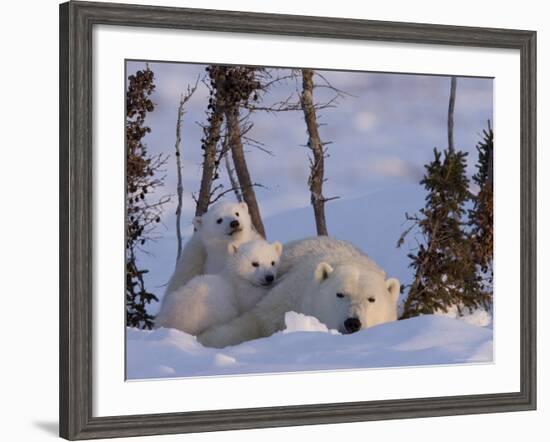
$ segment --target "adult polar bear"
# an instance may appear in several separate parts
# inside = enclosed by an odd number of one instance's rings
[[[397,319],[397,305],[400,289],[399,281],[394,278],[387,279],[384,271],[380,268],[367,256],[348,242],[325,237],[316,237],[292,242],[284,245],[279,270],[281,274],[280,282],[251,310],[228,323],[210,328],[198,336],[198,340],[206,346],[221,348],[230,345],[235,345],[244,341],[268,336],[284,328],[284,317],[286,312],[293,311],[317,317],[322,322],[330,328],[338,330],[342,333],[352,333],[361,329]]]

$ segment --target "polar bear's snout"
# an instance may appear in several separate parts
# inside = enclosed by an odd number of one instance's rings
[[[229,229],[227,235],[232,236],[237,233],[239,233],[243,231],[243,227],[242,227],[240,222],[236,219],[234,219],[229,222]]]
[[[361,328],[361,322],[359,318],[355,317],[349,317],[351,318],[347,318],[344,322],[345,333],[348,334],[354,333],[360,330]]]
[[[274,281],[275,277],[272,273],[267,273],[264,277],[264,281],[266,282],[262,285],[267,285],[265,286],[271,285]]]

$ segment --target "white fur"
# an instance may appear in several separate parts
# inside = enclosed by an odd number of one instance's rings
[[[291,311],[314,316],[329,327],[347,334],[346,319],[355,318],[359,320],[361,329],[397,319],[397,303],[400,285],[398,280],[394,278],[386,279],[385,273],[371,259],[349,243],[325,237],[316,237],[285,244],[280,267],[281,278],[279,283],[253,309],[228,323],[209,329],[197,338],[205,345],[219,348],[240,343],[247,340],[268,336],[284,328],[284,316],[286,312]],[[337,293],[343,294],[338,298]]]
[[[203,274],[215,274],[222,271],[226,263],[228,255],[228,243],[234,243],[238,245],[257,239],[261,239],[260,235],[253,229],[251,220],[246,203],[234,203],[222,201],[211,206],[204,215],[196,217],[193,221],[196,231],[183,249],[182,254],[177,263],[176,268],[169,282],[164,296],[163,303],[168,302],[173,292],[182,287],[194,277]],[[239,221],[239,230],[231,229],[230,224],[234,220]],[[223,221],[218,224],[219,218]]]
[[[214,325],[223,324],[254,307],[267,292],[276,279],[282,247],[278,242],[270,244],[263,240],[255,240],[239,246],[234,243],[230,243],[227,248],[228,257],[226,265],[221,273],[214,275],[202,275],[194,277],[188,283],[172,292],[168,300],[164,302],[156,319],[157,327],[175,328],[191,334],[196,335]]]

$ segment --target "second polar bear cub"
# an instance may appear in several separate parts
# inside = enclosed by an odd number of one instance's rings
[[[157,319],[157,326],[162,327],[175,328],[196,336],[214,325],[221,325],[252,309],[265,295],[276,279],[279,262],[283,246],[278,242],[271,244],[263,240],[255,240],[241,245],[230,243],[227,251],[229,256],[224,269],[218,274],[201,275],[193,278],[188,283],[172,292],[170,298],[163,304]]]

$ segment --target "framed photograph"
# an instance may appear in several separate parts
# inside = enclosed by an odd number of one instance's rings
[[[536,32],[526,31],[68,1],[60,7],[60,436],[70,440],[528,410],[536,409],[536,83]]]

